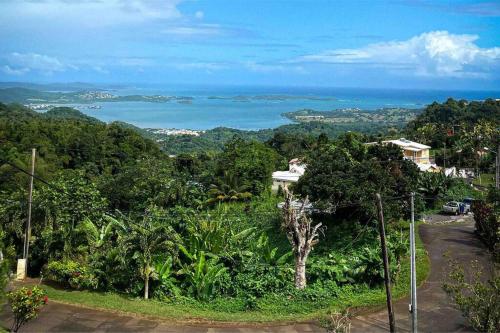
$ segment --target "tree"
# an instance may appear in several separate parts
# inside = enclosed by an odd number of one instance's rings
[[[94,183],[87,179],[82,171],[66,170],[57,174],[59,178],[52,182],[52,186],[43,185],[34,191],[33,235],[38,235],[34,239],[31,253],[30,268],[37,272],[49,260],[70,259],[78,261],[85,261],[90,253],[93,241],[93,228],[91,224],[97,228],[102,228],[104,212],[107,208],[107,201],[101,194]]]
[[[276,152],[262,143],[253,141],[248,142],[238,138],[235,138],[226,145],[224,150],[220,155],[217,162],[216,174],[219,178],[219,182],[228,185],[239,192],[247,191],[255,195],[258,195],[266,190],[271,184],[271,176],[279,159]]]
[[[414,190],[415,186],[414,181],[418,174],[418,170],[413,162],[404,159],[401,149],[394,145],[370,145],[366,152],[357,144],[348,140],[344,145],[348,148],[331,145],[325,145],[314,150],[307,161],[308,165],[305,173],[296,184],[295,189],[302,197],[308,196],[316,208],[321,210],[325,213],[337,214],[352,218],[357,216],[362,221],[375,213],[372,199],[375,193],[380,193],[384,196],[389,197],[406,195]],[[404,211],[399,203],[393,202],[388,204],[385,210],[388,218],[397,218],[402,217]],[[344,210],[342,206],[350,206]],[[356,159],[351,153],[352,149]]]
[[[304,289],[306,286],[306,265],[309,254],[313,248],[319,241],[319,234],[322,230],[322,223],[319,223],[313,226],[312,221],[306,214],[305,208],[308,203],[307,197],[306,199],[298,210],[292,206],[292,200],[293,196],[291,192],[286,191],[285,203],[283,207],[283,224],[282,226],[292,247],[295,259],[295,287],[298,289]]]
[[[153,264],[153,258],[154,254],[162,250],[167,250],[171,247],[169,242],[173,239],[175,234],[172,228],[166,224],[161,222],[163,215],[161,210],[154,206],[150,206],[146,211],[143,217],[135,219],[131,218],[126,221],[126,235],[124,239],[127,253],[132,259],[136,260],[139,265],[140,274],[144,282],[144,298],[149,299],[149,282],[154,272]]]

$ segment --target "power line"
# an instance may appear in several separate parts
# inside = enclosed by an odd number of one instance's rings
[[[31,177],[32,177],[37,180],[50,187],[59,191],[65,191],[52,184],[40,177],[31,173],[28,171],[20,167],[19,167],[11,162],[8,161],[0,158],[0,162],[9,165],[14,168],[21,172],[22,172]]]

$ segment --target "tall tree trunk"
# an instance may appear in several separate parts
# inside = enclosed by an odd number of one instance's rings
[[[145,285],[144,294],[144,298],[147,299],[149,298],[149,274],[146,274],[145,279]]]
[[[307,256],[302,256],[300,253],[296,256],[295,261],[295,287],[298,289],[304,289],[306,286],[306,266]]]

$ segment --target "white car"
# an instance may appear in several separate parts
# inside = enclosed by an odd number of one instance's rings
[[[443,205],[442,208],[443,212],[457,215],[460,213],[459,202],[455,201],[450,201]]]

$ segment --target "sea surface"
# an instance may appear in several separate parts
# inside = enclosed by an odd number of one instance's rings
[[[163,103],[137,102],[111,102],[95,103],[101,109],[89,109],[84,106],[79,108],[86,114],[107,122],[119,120],[144,128],[167,128],[205,130],[221,126],[247,130],[273,128],[292,122],[281,115],[282,113],[305,109],[322,110],[320,111],[348,108],[356,108],[370,110],[395,107],[410,108],[422,108],[433,101],[444,102],[449,96],[456,99],[479,100],[490,98],[500,98],[500,92],[480,91],[395,90],[381,89],[327,88],[295,88],[257,87],[230,87],[170,88],[152,86],[148,87],[131,87],[108,90],[115,95],[159,95],[192,97],[191,103],[181,103],[174,101]]]

